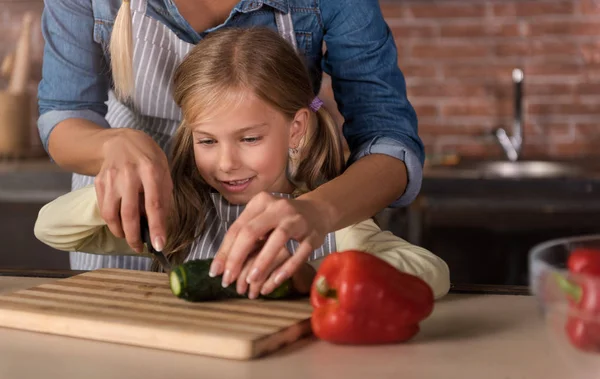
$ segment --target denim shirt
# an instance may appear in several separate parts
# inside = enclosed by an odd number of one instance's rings
[[[265,26],[277,30],[273,9],[291,13],[299,51],[303,54],[314,85],[315,94],[319,93],[323,71],[331,76],[334,97],[345,120],[343,131],[351,152],[349,164],[364,156],[377,153],[395,157],[405,162],[409,179],[407,191],[390,206],[404,206],[410,204],[420,191],[424,158],[424,148],[417,131],[417,116],[407,98],[405,80],[398,66],[396,45],[390,30],[383,17],[377,0],[240,0],[223,24],[200,33],[194,31],[178,11],[172,0],[148,0],[147,15],[165,24],[181,39],[189,43],[196,43],[209,33],[222,27],[238,27]],[[122,0],[46,0],[42,20],[42,31],[45,41],[42,77],[38,90],[39,112],[38,129],[44,146],[47,151],[49,135],[58,123],[69,118],[83,118],[105,127],[110,127],[106,120],[108,93],[112,85],[108,49],[112,27]],[[324,42],[327,48],[324,54],[322,47]]]

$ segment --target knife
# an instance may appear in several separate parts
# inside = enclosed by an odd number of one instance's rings
[[[165,271],[170,272],[171,268],[170,264],[163,253],[155,250],[151,242],[148,222],[146,216],[141,216],[140,228],[141,232],[142,240],[147,246],[149,252],[156,256],[158,260],[161,264],[165,270]]]

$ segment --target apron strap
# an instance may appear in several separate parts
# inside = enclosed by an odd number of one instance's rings
[[[144,14],[146,13],[147,5],[147,0],[130,0],[131,4],[131,9],[132,11]]]
[[[275,17],[278,30],[281,36],[293,45],[295,51],[298,51],[293,24],[291,13],[291,10],[285,13],[275,10]]]

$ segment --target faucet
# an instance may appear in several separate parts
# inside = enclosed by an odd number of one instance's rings
[[[523,69],[515,68],[512,73],[512,77],[515,89],[514,117],[513,122],[512,134],[510,137],[504,128],[497,128],[494,133],[506,156],[511,161],[516,161],[519,157],[521,151],[523,140],[523,129],[522,120],[523,116],[522,101],[522,87],[524,76]]]

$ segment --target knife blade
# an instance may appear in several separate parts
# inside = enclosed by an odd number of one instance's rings
[[[166,272],[170,272],[171,268],[171,264],[168,261],[163,253],[155,250],[151,242],[148,222],[146,216],[141,216],[140,227],[141,234],[142,240],[147,246],[149,252],[156,256],[158,260],[161,264]]]

